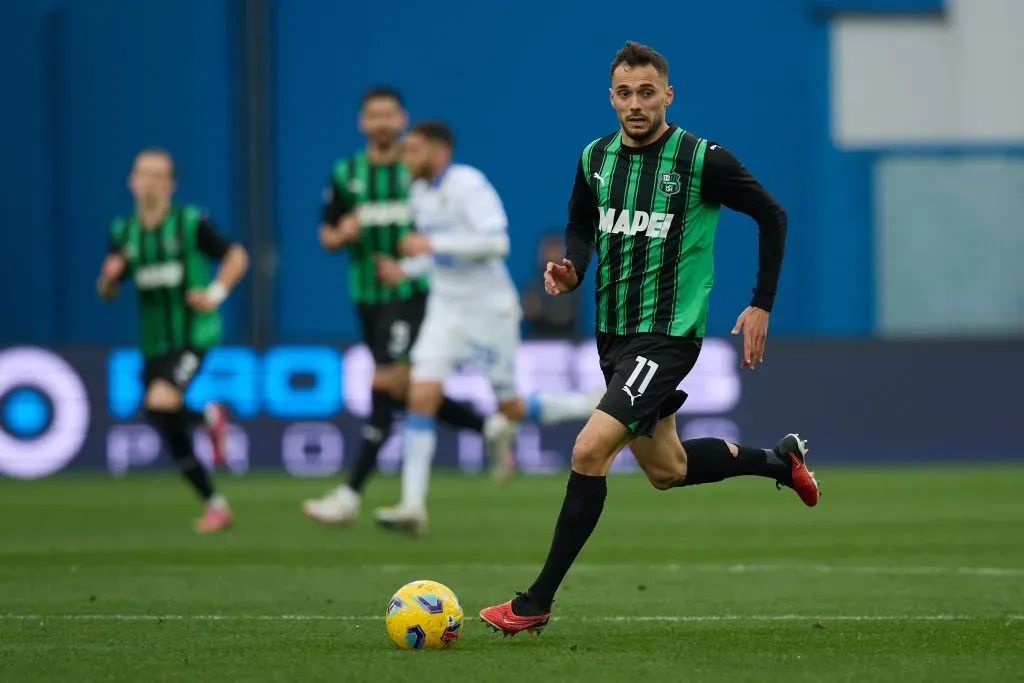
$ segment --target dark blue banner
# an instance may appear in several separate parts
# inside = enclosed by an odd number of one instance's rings
[[[741,373],[733,340],[708,339],[695,370],[681,385],[691,397],[677,415],[681,437],[717,436],[751,445],[771,446],[781,435],[794,430],[809,438],[815,463],[846,462],[1024,459],[1017,430],[1024,386],[1024,342],[872,342],[770,341],[765,364],[755,372]],[[284,470],[296,476],[333,476],[359,448],[359,428],[369,409],[372,361],[365,347],[283,346],[260,350],[232,346],[211,351],[185,399],[196,409],[213,399],[227,405],[231,415],[228,467],[237,474],[255,469]],[[65,469],[103,470],[119,476],[134,470],[171,466],[157,435],[140,417],[142,360],[136,349],[51,349],[22,347],[0,350],[0,474],[11,477],[45,477]],[[517,359],[520,391],[586,391],[603,386],[594,343],[524,342]],[[564,469],[580,423],[543,428],[527,423],[521,426],[517,444],[518,461],[526,473]],[[436,465],[474,472],[485,466],[480,435],[440,428]],[[489,413],[496,403],[486,380],[470,368],[450,377],[445,392]],[[384,471],[396,470],[401,456],[400,423],[380,455]],[[614,471],[632,471],[637,468],[628,449],[617,458]],[[209,443],[196,433],[198,457],[210,462]]]

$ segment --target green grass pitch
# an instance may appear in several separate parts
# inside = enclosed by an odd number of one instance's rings
[[[979,466],[966,468],[819,468],[825,493],[817,509],[806,509],[791,492],[754,478],[661,493],[637,476],[613,476],[603,519],[558,596],[554,620],[542,636],[506,638],[492,634],[475,616],[481,607],[508,599],[531,582],[546,552],[564,488],[565,477],[523,477],[502,488],[486,479],[439,473],[431,486],[431,535],[417,540],[380,531],[372,523],[372,507],[395,501],[399,484],[394,477],[373,482],[359,523],[344,529],[317,526],[298,512],[301,499],[322,493],[330,482],[254,475],[220,480],[235,510],[238,526],[223,536],[199,537],[190,528],[198,507],[183,484],[173,475],[124,479],[71,476],[37,482],[0,481],[0,681],[222,682],[279,681],[346,683],[398,681],[785,681],[1024,681],[1024,468]],[[398,652],[386,637],[382,616],[389,597],[401,584],[420,577],[442,581],[459,595],[468,613],[461,641],[448,652]]]

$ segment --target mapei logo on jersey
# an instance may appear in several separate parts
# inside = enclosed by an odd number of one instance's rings
[[[411,222],[412,216],[409,204],[403,201],[387,201],[383,202],[366,203],[360,206],[359,211],[360,224],[366,226],[381,226],[399,223],[406,223]]]
[[[136,285],[140,290],[163,288],[174,288],[181,284],[184,273],[183,263],[179,262],[168,262],[170,263],[156,264],[143,266],[137,269],[134,277]]]
[[[617,210],[613,208],[600,210],[599,228],[602,232],[615,234],[619,233],[633,235],[646,231],[647,235],[652,238],[663,238],[667,237],[675,215],[655,212],[649,213],[642,211]]]

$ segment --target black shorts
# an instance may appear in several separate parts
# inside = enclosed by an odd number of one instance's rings
[[[162,379],[169,382],[183,392],[187,389],[198,372],[205,356],[205,351],[192,348],[186,348],[173,351],[163,355],[146,359],[143,370],[143,383],[147,388],[155,379]]]
[[[358,312],[364,340],[371,352],[375,363],[379,365],[386,365],[408,361],[411,348],[418,334],[425,315],[427,298],[425,294],[417,294],[406,300],[399,300],[385,304],[358,304]]]
[[[628,427],[635,436],[651,436],[658,421],[677,412],[688,396],[677,387],[695,366],[702,344],[702,339],[673,337],[657,334],[618,335],[598,333],[597,340],[600,366],[605,378],[607,389],[597,408],[612,416]]]

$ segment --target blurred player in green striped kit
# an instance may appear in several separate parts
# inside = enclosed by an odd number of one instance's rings
[[[428,276],[420,274],[389,283],[379,277],[378,262],[401,260],[405,255],[400,247],[415,231],[409,201],[412,179],[409,169],[401,160],[401,136],[409,121],[400,94],[392,88],[374,88],[364,94],[359,114],[359,129],[367,137],[364,149],[336,163],[324,196],[320,234],[321,246],[331,252],[348,249],[349,293],[357,307],[364,340],[375,362],[371,396],[371,413],[362,431],[362,446],[345,485],[338,486],[321,498],[304,501],[303,512],[317,521],[334,524],[350,523],[357,517],[363,489],[376,468],[378,454],[391,429],[394,413],[405,407],[410,381],[410,350],[416,340],[427,309]],[[499,411],[484,418],[466,405],[442,395],[435,419],[457,428],[473,430],[483,435],[496,480],[506,480],[514,471],[513,441],[517,426]],[[535,420],[566,419],[552,411],[538,410]],[[552,403],[539,395],[532,403],[543,406]],[[561,397],[552,397],[557,404]]]
[[[138,294],[141,351],[144,358],[143,380],[145,387],[144,408],[148,421],[158,430],[183,474],[204,501],[205,513],[195,524],[200,534],[221,531],[234,521],[226,500],[216,491],[207,471],[194,455],[192,428],[203,425],[210,438],[215,463],[224,462],[227,424],[224,408],[211,402],[202,413],[185,407],[183,396],[201,366],[205,354],[221,341],[222,323],[218,308],[248,269],[248,256],[245,248],[222,237],[206,214],[195,206],[174,204],[172,199],[176,184],[174,162],[167,151],[153,148],[141,151],[136,157],[128,183],[136,203],[132,214],[115,220],[109,234],[107,252],[96,287],[104,300],[116,298],[120,281],[133,278]],[[212,261],[221,263],[214,279],[210,279]]]

